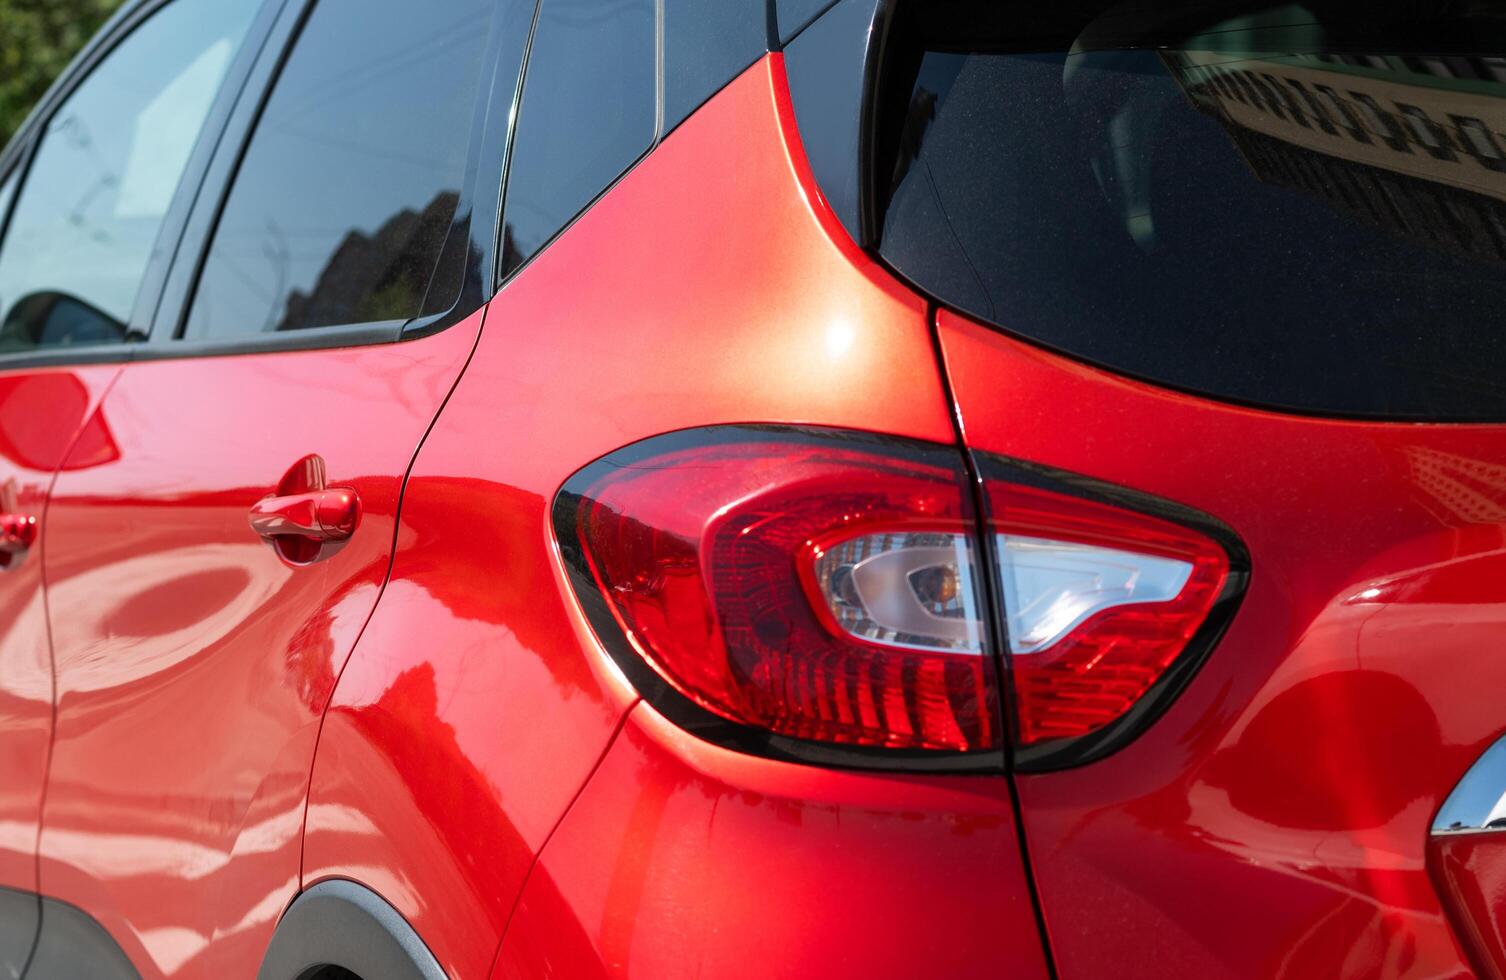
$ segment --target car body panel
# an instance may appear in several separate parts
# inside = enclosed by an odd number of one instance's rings
[[[111,457],[82,459],[82,441],[59,476],[49,512],[48,589],[58,693],[57,731],[41,840],[41,888],[45,894],[90,910],[148,976],[196,976],[237,971],[232,964],[258,961],[281,912],[297,893],[305,797],[320,721],[341,667],[376,601],[388,571],[400,490],[414,451],[475,345],[481,313],[448,331],[400,346],[142,362],[126,366],[99,411],[116,449]],[[353,538],[311,565],[293,568],[251,530],[251,505],[271,494],[291,465],[312,452],[323,456],[331,483],[355,488],[363,511]]]
[[[0,676],[0,818],[0,888],[23,893],[37,892],[36,852],[53,721],[53,675],[43,590],[43,551],[46,541],[46,502],[55,472],[72,448],[76,456],[103,460],[113,452],[112,440],[95,411],[119,370],[114,365],[90,367],[23,370],[0,373],[0,512],[37,520],[36,540],[24,554],[0,554]],[[34,912],[25,922],[9,923],[0,932],[0,969],[22,969],[37,925]],[[20,901],[6,904],[19,915],[28,905]]]
[[[757,52],[761,17],[774,47],[829,7],[864,23],[863,58],[880,56],[892,3],[771,2],[730,16],[737,40],[695,72],[701,34],[683,31],[690,5],[658,4],[658,132],[672,131],[493,293],[493,254],[512,243],[492,228],[521,91],[500,61],[476,179],[476,231],[459,307],[431,318],[198,344],[144,336],[140,347],[89,353],[125,363],[59,368],[0,366],[0,514],[35,514],[41,536],[25,556],[0,563],[0,975],[19,973],[42,923],[33,973],[139,972],[150,980],[253,975],[259,964],[319,963],[328,922],[355,921],[352,959],[460,978],[750,976],[1317,977],[1417,980],[1506,972],[1506,838],[1486,833],[1429,838],[1440,804],[1506,725],[1493,693],[1506,683],[1506,426],[1353,422],[1257,410],[1125,379],[943,309],[858,245],[870,215],[824,197],[798,131],[782,54],[768,53],[702,105],[702,92]],[[1249,549],[1251,582],[1229,627],[1188,685],[1141,734],[1091,764],[1045,772],[920,773],[784,762],[703,741],[639,698],[578,607],[550,517],[570,477],[628,445],[683,429],[767,424],[877,433],[1087,478],[1209,515]],[[355,536],[299,566],[256,535],[248,517],[312,456],[361,502]],[[278,25],[207,173],[157,318],[177,327],[260,99],[306,9],[279,3]],[[867,118],[836,155],[857,182]],[[834,112],[863,111],[855,70]]]
[[[1487,692],[1506,682],[1506,661],[1499,656],[1506,611],[1506,427],[1358,423],[1295,417],[1222,404],[1122,379],[1048,353],[946,312],[938,317],[944,354],[969,448],[1056,467],[1185,504],[1228,523],[1249,547],[1253,569],[1247,596],[1224,638],[1176,703],[1133,744],[1089,767],[1017,778],[1024,825],[1059,972],[1063,976],[1460,977],[1467,969],[1427,875],[1425,853],[1432,817],[1461,775],[1506,726],[1506,714]]]
[[[1015,831],[1009,781],[1002,776],[951,777],[832,771],[747,756],[702,742],[640,702],[598,771],[546,848],[519,902],[493,976],[497,980],[554,975],[577,977],[763,977],[777,964],[799,964],[803,976],[1047,977]]]
[[[1428,846],[1430,870],[1457,934],[1471,955],[1471,963],[1482,980],[1498,980],[1506,975],[1506,837],[1499,832],[1436,835]]]
[[[548,520],[553,496],[576,469],[645,436],[703,424],[782,421],[873,429],[945,443],[954,440],[921,300],[903,290],[849,242],[820,201],[796,144],[779,58],[773,55],[751,68],[702,108],[519,274],[492,300],[479,349],[416,461],[404,502],[392,580],[334,696],[314,773],[304,864],[305,878],[353,877],[381,893],[417,927],[453,976],[471,976],[488,965],[534,857],[602,754],[635,696],[601,650],[570,596]]]

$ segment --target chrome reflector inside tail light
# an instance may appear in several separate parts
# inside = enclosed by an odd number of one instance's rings
[[[891,646],[984,653],[984,623],[969,536],[962,534],[900,532],[861,535],[825,548],[813,549],[815,593],[839,630],[859,639]]]

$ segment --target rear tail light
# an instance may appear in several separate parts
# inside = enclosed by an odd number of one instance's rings
[[[992,537],[984,550],[963,463],[955,449],[859,435],[783,428],[727,427],[678,433],[636,444],[588,467],[569,481],[555,502],[554,525],[577,595],[604,644],[640,692],[662,713],[703,737],[752,752],[828,763],[895,768],[996,769],[1003,764],[1004,728],[999,692],[1002,662],[1010,663],[1017,747],[1041,753],[1123,725],[1161,687],[1230,585],[1230,557],[1214,539],[1181,523],[1007,477],[986,483]],[[1003,602],[1002,629],[990,630],[990,595]],[[1003,634],[1007,658],[990,638]]]
[[[1029,747],[1082,738],[1108,729],[1140,706],[1205,625],[1230,582],[1231,562],[1225,547],[1202,531],[1125,507],[1016,482],[990,480],[987,487],[1007,633],[1019,746]]]
[[[677,434],[630,447],[585,470],[567,485],[556,508],[556,527],[566,555],[576,567],[577,590],[611,618],[604,638],[625,640],[634,654],[617,660],[641,690],[658,688],[658,703],[701,732],[747,741],[747,730],[770,734],[775,748],[797,751],[791,740],[870,750],[918,750],[955,753],[996,752],[1002,747],[994,663],[984,646],[980,582],[969,541],[975,524],[957,454],[946,449],[788,430],[733,428]]]

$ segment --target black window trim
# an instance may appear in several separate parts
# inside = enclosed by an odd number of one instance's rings
[[[369,346],[401,342],[432,335],[464,321],[483,308],[495,292],[493,244],[499,237],[502,174],[511,139],[512,101],[521,85],[521,67],[502,58],[505,17],[499,8],[483,60],[482,77],[490,83],[478,86],[465,174],[455,216],[441,254],[463,246],[462,267],[480,269],[483,278],[464,276],[459,296],[448,309],[403,320],[329,326],[274,333],[261,333],[225,338],[191,339],[182,336],[214,235],[238,173],[281,73],[297,46],[297,40],[319,0],[282,0],[286,5],[239,101],[235,105],[183,236],[153,328],[151,342],[140,347],[135,360],[159,360]],[[496,190],[483,176],[495,173]],[[485,227],[490,213],[497,228]]]
[[[490,83],[478,108],[466,179],[467,190],[458,205],[451,237],[463,232],[468,250],[466,268],[478,270],[481,279],[466,278],[456,303],[445,313],[421,315],[401,328],[400,341],[430,336],[466,319],[492,300],[500,288],[501,247],[507,178],[526,72],[542,0],[533,0],[526,35],[514,58],[504,56],[509,39],[505,32],[505,11],[497,14],[486,56],[492,72]],[[464,227],[460,222],[460,211],[466,211]],[[482,179],[489,173],[494,179]],[[445,249],[453,244],[447,239]]]
[[[507,196],[511,178],[512,160],[517,123],[522,114],[522,107],[535,38],[544,0],[535,0],[533,13],[512,96],[510,125],[502,159],[501,176],[496,203],[496,221],[487,240],[490,258],[486,266],[490,276],[489,292],[495,295],[522,267],[510,270],[506,268],[503,241],[506,231]]]
[[[56,347],[0,354],[0,371],[76,364],[121,363],[137,359],[149,345],[157,308],[194,199],[201,189],[210,159],[224,131],[224,124],[246,84],[259,53],[269,37],[279,8],[289,0],[257,0],[257,10],[210,110],[164,219],[142,280],[142,285],[128,322],[125,342]],[[29,172],[50,122],[71,96],[132,33],[175,0],[127,0],[49,88],[0,157],[0,183],[19,173],[18,187],[7,214],[0,216],[0,248],[4,247],[11,216],[25,191]]]
[[[0,189],[13,177],[17,177],[17,185],[11,199],[4,204],[4,210],[0,212],[0,246],[2,248],[9,228],[10,216],[14,212],[25,170],[30,164],[31,137],[29,133],[23,131],[18,133],[13,145],[0,153]]]

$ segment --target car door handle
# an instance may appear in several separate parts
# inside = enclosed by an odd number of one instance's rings
[[[37,533],[37,520],[34,516],[10,513],[0,514],[0,555],[19,555],[30,549],[35,542]]]
[[[359,497],[352,488],[330,488],[299,494],[267,497],[253,506],[250,513],[250,522],[254,531],[263,538],[296,537],[321,542],[337,542],[350,538],[356,527],[359,515]]]

